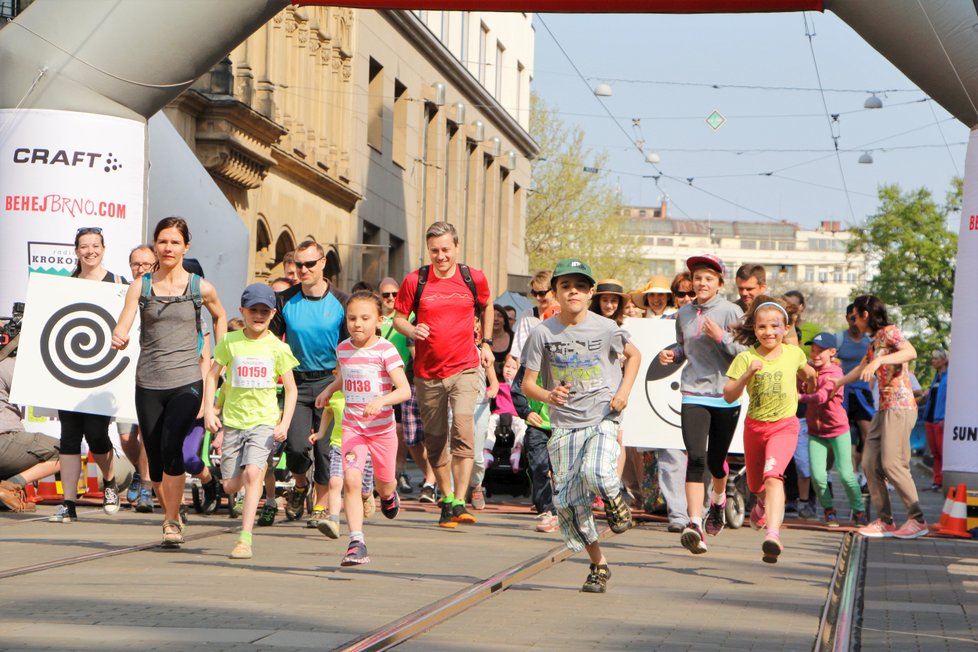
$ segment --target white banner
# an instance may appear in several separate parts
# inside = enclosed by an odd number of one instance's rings
[[[627,409],[623,413],[623,440],[626,445],[644,448],[659,448],[684,449],[681,431],[681,395],[679,390],[681,371],[684,365],[663,365],[657,360],[660,350],[676,345],[675,329],[677,323],[672,320],[644,319],[626,319],[624,326],[642,355],[642,365],[630,395]],[[745,393],[739,424],[729,451],[738,454],[743,452],[743,423],[746,413],[747,398]]]
[[[975,380],[974,362],[978,359],[978,341],[969,331],[978,321],[978,300],[976,296],[975,281],[978,277],[978,131],[973,130],[970,135],[965,164],[964,184],[955,278],[955,285],[952,312],[953,317],[949,361],[947,404],[944,434],[944,470],[978,473],[978,409],[970,387]]]
[[[135,389],[135,368],[139,353],[138,340],[138,318],[131,331],[130,343],[125,351],[111,349],[111,335],[123,306],[128,286],[123,285],[34,273],[28,282],[27,301],[10,400],[15,404],[114,416],[124,421],[136,422],[134,395]]]
[[[144,223],[146,125],[142,122],[103,115],[49,110],[0,109],[0,279],[0,316],[10,315],[13,302],[24,301],[29,273],[69,275],[75,266],[74,237],[80,227],[102,228],[106,249],[103,265],[111,271],[129,277],[128,258],[129,250],[142,242]]]

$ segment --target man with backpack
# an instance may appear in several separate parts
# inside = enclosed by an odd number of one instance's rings
[[[473,523],[477,520],[466,510],[464,500],[474,462],[474,410],[481,383],[478,365],[487,367],[493,364],[491,332],[493,323],[493,312],[488,281],[482,272],[458,262],[458,234],[453,225],[442,221],[431,224],[426,233],[426,244],[431,263],[409,274],[399,288],[395,305],[394,328],[415,342],[414,381],[425,434],[424,443],[442,498],[439,527],[454,528],[459,523]],[[478,348],[472,345],[473,324],[480,316],[483,338]],[[416,317],[414,325],[408,319],[412,311]],[[452,414],[452,422],[449,428],[449,408]]]

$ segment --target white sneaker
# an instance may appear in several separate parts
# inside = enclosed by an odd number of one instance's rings
[[[115,489],[106,487],[104,489],[104,495],[102,508],[105,513],[111,515],[117,513],[120,508],[120,499]]]

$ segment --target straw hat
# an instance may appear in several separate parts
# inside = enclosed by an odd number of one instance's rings
[[[664,276],[660,275],[656,275],[651,277],[644,287],[632,293],[631,297],[634,303],[639,306],[645,308],[649,308],[646,299],[648,294],[664,294],[671,295],[670,281]]]
[[[612,278],[607,278],[598,281],[595,290],[595,296],[605,294],[612,295],[616,295],[623,298],[627,296],[624,292],[624,287],[622,283],[616,279]]]

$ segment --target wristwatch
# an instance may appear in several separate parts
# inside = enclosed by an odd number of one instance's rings
[[[493,340],[489,338],[483,338],[480,343],[481,344],[487,344],[491,347],[493,344]]]

